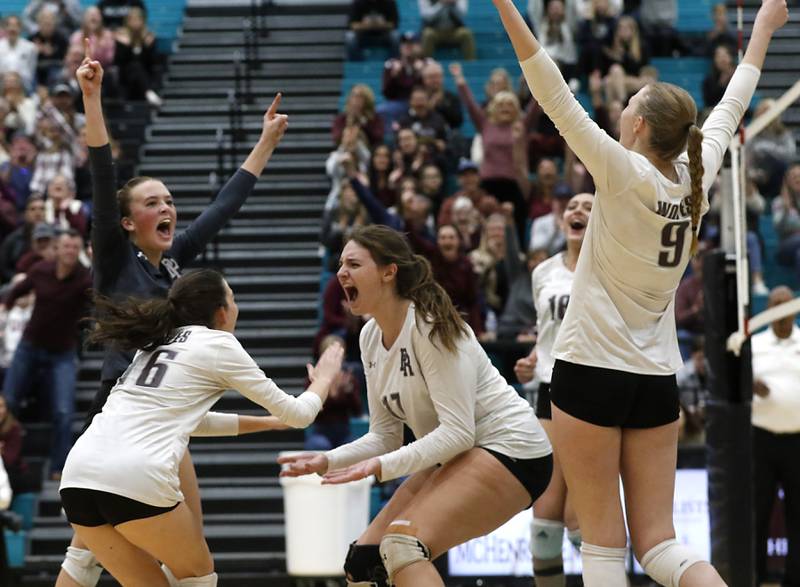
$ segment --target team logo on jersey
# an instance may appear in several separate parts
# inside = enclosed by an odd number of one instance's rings
[[[175,280],[181,276],[180,268],[178,264],[174,259],[167,257],[163,257],[161,261],[162,266],[165,268],[169,275],[171,280]]]
[[[400,368],[403,373],[404,377],[411,376],[415,376],[412,368],[409,354],[405,348],[400,348]]]

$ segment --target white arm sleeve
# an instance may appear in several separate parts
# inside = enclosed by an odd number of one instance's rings
[[[572,94],[557,66],[544,50],[540,49],[531,57],[520,63],[522,70],[533,96],[537,99],[543,110],[551,119],[567,143],[592,176],[596,184],[598,193],[616,194],[625,190],[637,173],[631,159],[633,154],[626,149],[599,127],[588,115]]]
[[[6,510],[10,506],[12,499],[12,491],[7,473],[1,458],[0,460],[0,510]]]
[[[312,423],[322,407],[322,401],[315,393],[307,391],[296,397],[289,395],[282,390],[270,379],[264,373],[236,339],[232,336],[219,346],[215,370],[216,375],[223,384],[237,391],[255,403],[265,408],[284,423],[295,428],[304,428]]]
[[[381,457],[381,480],[384,481],[411,474],[438,464],[444,464],[459,454],[473,447],[475,442],[475,411],[477,376],[476,366],[467,353],[459,349],[453,353],[433,345],[426,335],[415,329],[412,336],[414,351],[439,421],[439,426],[429,433],[413,442]]]
[[[212,412],[208,412],[191,434],[192,437],[208,437],[239,436],[239,418],[238,414]]]
[[[743,64],[738,66],[728,85],[723,97],[709,115],[702,127],[704,137],[702,145],[702,156],[704,168],[703,187],[704,193],[707,193],[715,179],[723,162],[723,157],[742,118],[749,105],[758,83],[760,76],[760,70],[751,64]]]
[[[380,401],[380,391],[371,380],[370,372],[365,366],[368,397],[369,427],[368,433],[352,442],[336,448],[326,453],[329,471],[343,468],[370,458],[382,455],[395,450],[403,445],[403,427],[401,422],[392,416]],[[361,356],[365,357],[364,341],[367,328],[364,327],[360,335]]]

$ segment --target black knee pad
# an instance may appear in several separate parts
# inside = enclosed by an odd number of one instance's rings
[[[348,579],[353,582],[371,582],[380,587],[388,587],[388,577],[379,550],[379,545],[360,545],[353,542],[349,547],[344,566],[344,570]]]

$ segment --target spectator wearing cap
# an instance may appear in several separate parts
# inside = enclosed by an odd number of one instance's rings
[[[7,71],[2,76],[2,96],[7,101],[8,111],[4,120],[4,127],[13,132],[17,131],[30,135],[34,133],[35,127],[37,106],[35,100],[26,94],[22,76],[17,71]]]
[[[800,457],[800,391],[798,387],[800,380],[800,330],[795,323],[796,313],[771,323],[769,330],[754,335],[751,340],[753,381],[752,423],[753,427],[753,471],[755,502],[756,566],[757,584],[766,581],[768,537],[773,507],[779,486],[783,489],[785,523],[787,531],[788,547],[782,584],[787,586],[800,585]],[[778,286],[769,293],[768,308],[791,301],[794,297],[792,290],[785,286]]]
[[[78,140],[79,131],[85,126],[85,116],[76,111],[75,104],[76,94],[70,85],[65,83],[58,83],[51,89],[49,100],[44,103],[40,110],[40,120],[47,119],[57,127],[62,136],[64,142],[71,150],[74,157],[78,157],[80,150]]]
[[[56,232],[55,227],[45,222],[41,222],[36,225],[33,230],[31,236],[31,246],[29,250],[20,257],[15,266],[16,273],[20,273],[25,274],[35,264],[43,260],[47,260],[52,261],[55,254],[55,244]]]
[[[101,0],[96,4],[102,15],[103,21],[107,27],[113,30],[119,27],[123,24],[125,18],[132,8],[136,7],[146,12],[146,7],[143,0]]]
[[[459,162],[457,170],[457,179],[460,190],[444,200],[439,210],[437,225],[454,224],[453,207],[459,197],[465,197],[470,200],[482,219],[500,210],[498,200],[483,189],[480,184],[479,168],[474,162],[468,159],[462,158]]]
[[[386,100],[379,108],[390,128],[393,122],[406,112],[412,89],[421,83],[422,70],[428,61],[423,57],[418,35],[408,31],[400,37],[399,57],[390,59],[385,62],[382,78],[382,92]]]
[[[7,17],[4,22],[5,37],[0,39],[0,74],[11,71],[15,71],[21,75],[25,88],[31,92],[34,85],[38,55],[36,46],[30,41],[21,37],[21,22],[19,17],[12,15]]]
[[[30,196],[30,184],[33,174],[33,167],[37,152],[34,144],[30,137],[22,133],[17,133],[12,137],[9,153],[10,159],[0,166],[0,178],[11,191],[15,199],[17,210],[23,211]]]
[[[349,14],[349,29],[345,34],[345,41],[348,61],[363,61],[363,47],[376,45],[389,46],[392,57],[398,54],[399,35],[396,29],[399,21],[396,0],[353,0]]]
[[[543,250],[547,251],[548,257],[556,254],[564,249],[566,245],[566,240],[563,228],[563,214],[567,203],[574,195],[568,184],[560,183],[554,187],[551,203],[551,211],[533,220],[528,248],[529,251]]]
[[[451,92],[444,87],[444,74],[442,64],[430,59],[425,65],[422,71],[422,85],[427,92],[431,107],[442,116],[452,132],[460,128],[463,123],[463,115],[460,100],[457,94]]]
[[[418,0],[419,12],[423,22],[422,37],[422,48],[424,56],[431,57],[438,46],[459,46],[464,60],[474,60],[476,56],[475,41],[473,33],[465,24],[465,20],[468,9],[468,0]]]
[[[58,11],[51,7],[39,10],[36,14],[37,31],[29,38],[36,46],[38,54],[37,69],[36,77],[38,85],[46,86],[51,76],[60,68],[66,53],[69,42],[67,37],[58,26]]]
[[[28,393],[37,369],[42,369],[49,375],[51,407],[54,431],[54,438],[50,455],[50,478],[57,481],[72,442],[72,419],[75,407],[75,384],[77,368],[78,321],[85,315],[90,299],[91,273],[78,262],[83,248],[83,238],[74,231],[67,231],[58,236],[55,260],[41,262],[31,267],[24,280],[14,286],[5,300],[6,307],[12,307],[16,299],[32,291],[37,295],[33,312],[12,360],[4,382],[3,392],[12,413],[18,414],[23,400]]]
[[[73,229],[85,238],[88,226],[88,218],[81,201],[76,199],[75,182],[66,176],[57,175],[49,184],[47,190],[47,198],[45,202],[45,221],[60,230]]]
[[[26,204],[23,219],[23,224],[7,236],[0,246],[0,277],[4,283],[9,282],[16,273],[16,264],[23,255],[30,250],[33,239],[33,231],[35,226],[44,222],[45,206],[43,198],[39,197],[31,197]]]
[[[24,29],[29,35],[32,41],[38,33],[42,32],[42,25],[41,16],[45,14],[52,15],[56,30],[58,29],[62,37],[65,37],[79,26],[82,12],[80,0],[29,0],[22,14],[22,21]]]

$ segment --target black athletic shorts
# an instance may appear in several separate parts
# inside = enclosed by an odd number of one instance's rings
[[[527,507],[531,507],[538,497],[542,495],[550,482],[553,469],[553,459],[552,454],[542,457],[531,459],[521,459],[508,456],[487,448],[480,447],[501,462],[520,482],[530,495],[531,501]]]
[[[541,382],[538,388],[535,408],[536,418],[550,420],[552,419],[551,399],[550,384]]]
[[[150,505],[112,493],[84,488],[64,488],[60,493],[63,508],[70,523],[90,527],[96,527],[108,524],[115,526],[129,521],[148,518],[163,514],[173,510],[180,505],[180,501],[169,507],[158,507]]]
[[[551,381],[551,401],[559,409],[574,417],[599,426],[629,428],[652,428],[675,422],[679,416],[679,396],[675,375],[645,375],[582,365],[556,360]]]

